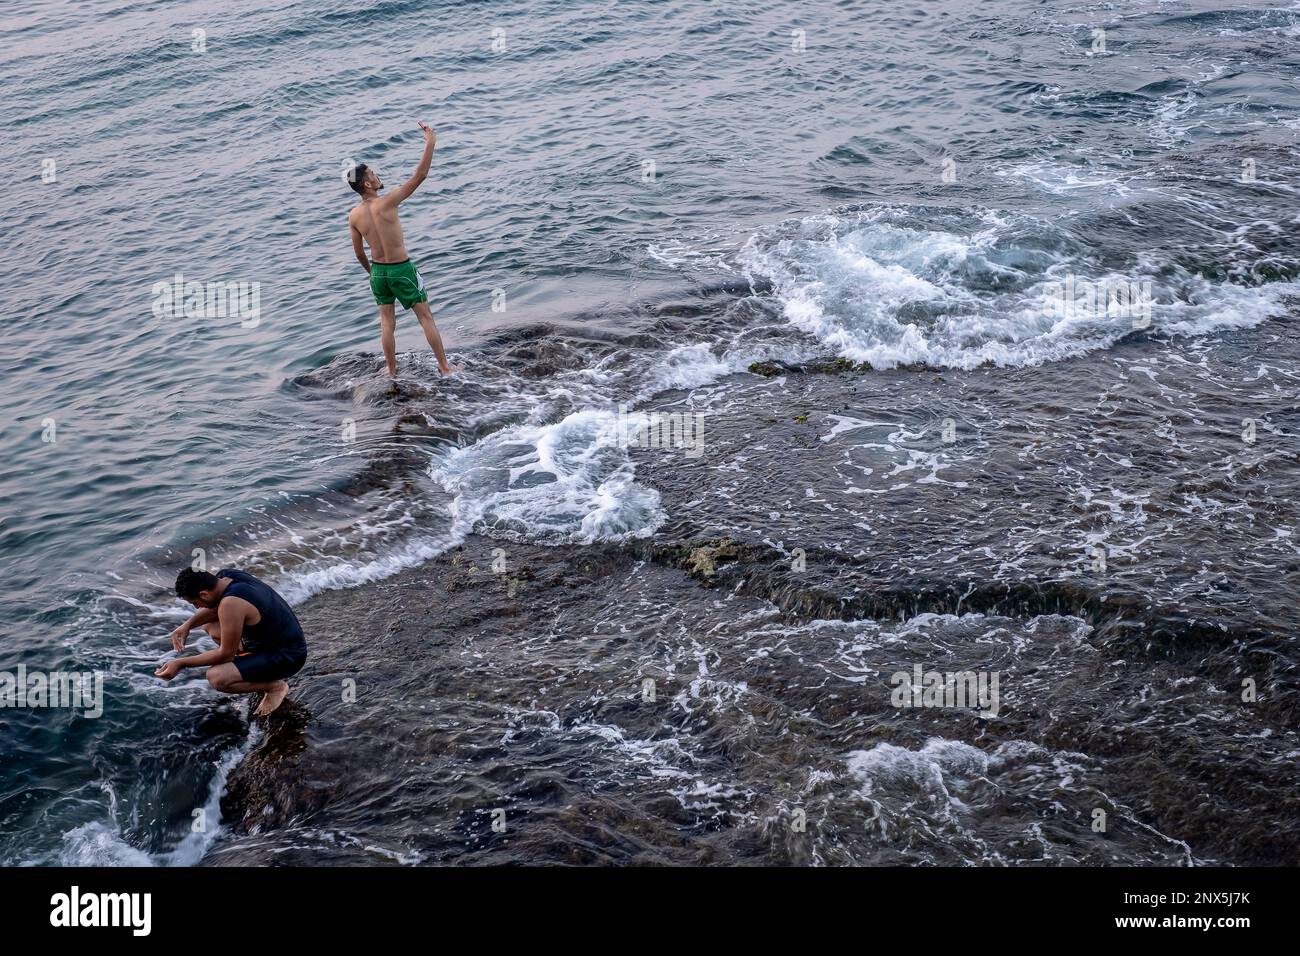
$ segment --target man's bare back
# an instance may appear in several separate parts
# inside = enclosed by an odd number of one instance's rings
[[[435,132],[421,122],[425,145],[423,155],[415,173],[401,186],[382,197],[379,192],[384,186],[376,171],[362,163],[349,174],[350,185],[363,198],[349,213],[348,219],[354,253],[371,278],[371,289],[380,310],[381,340],[389,376],[396,376],[395,331],[396,317],[394,299],[414,312],[444,375],[456,370],[448,362],[430,310],[423,279],[410,261],[398,213],[399,204],[411,195],[426,178],[435,146]],[[370,259],[366,254],[363,242],[370,248]]]
[[[371,200],[363,200],[349,212],[349,225],[363,236],[372,260],[383,263],[396,263],[409,258],[406,249],[398,211],[398,202],[393,196],[379,196]]]

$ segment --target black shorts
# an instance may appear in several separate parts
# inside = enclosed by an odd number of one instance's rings
[[[272,650],[258,651],[237,655],[233,661],[243,680],[250,683],[267,682],[285,679],[295,674],[304,666],[307,656],[306,649],[284,648],[277,648]]]

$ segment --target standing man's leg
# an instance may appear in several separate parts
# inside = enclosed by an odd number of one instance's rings
[[[396,373],[395,330],[396,319],[395,312],[395,304],[391,302],[379,306],[381,330],[381,343],[390,378],[395,377]]]
[[[441,338],[433,319],[432,313],[427,301],[414,302],[411,308],[424,332],[427,341],[435,355],[442,373],[447,374],[454,370],[447,360]]]

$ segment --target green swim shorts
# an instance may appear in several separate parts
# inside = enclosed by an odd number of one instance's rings
[[[423,280],[409,259],[398,263],[371,263],[370,278],[371,289],[376,302],[381,305],[393,303],[395,298],[400,301],[404,308],[410,309],[413,304],[428,300]]]

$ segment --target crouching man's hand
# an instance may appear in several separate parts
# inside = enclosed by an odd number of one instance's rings
[[[187,622],[177,628],[169,635],[174,650],[178,652],[184,649],[191,629]]]
[[[164,680],[172,680],[183,669],[180,659],[174,659],[165,663],[154,672],[156,676]]]

